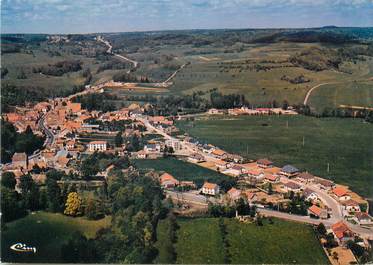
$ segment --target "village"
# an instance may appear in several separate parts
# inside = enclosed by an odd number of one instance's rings
[[[179,180],[167,172],[160,172],[157,177],[167,196],[177,205],[179,213],[206,210],[210,204],[227,205],[233,204],[243,198],[248,204],[256,207],[257,214],[316,225],[323,223],[329,232],[333,234],[342,255],[350,255],[353,262],[353,256],[350,250],[345,247],[346,242],[357,237],[361,238],[360,244],[364,247],[368,247],[368,240],[373,240],[373,219],[368,213],[368,202],[345,186],[330,181],[305,170],[301,170],[292,165],[277,165],[268,158],[259,158],[255,161],[248,160],[238,155],[229,153],[211,144],[202,143],[187,135],[174,136],[178,129],[174,123],[176,119],[183,119],[183,117],[148,116],[144,114],[144,108],[137,104],[109,112],[89,111],[82,108],[81,104],[73,101],[74,97],[89,93],[102,93],[106,84],[93,87],[87,86],[84,91],[65,98],[57,98],[30,106],[17,108],[15,112],[4,114],[3,119],[13,124],[19,133],[30,127],[34,133],[45,137],[44,147],[29,156],[25,153],[15,153],[10,163],[3,165],[3,172],[9,171],[15,173],[17,184],[22,175],[31,173],[33,180],[41,186],[46,182],[46,175],[39,170],[36,174],[34,168],[43,169],[52,168],[69,173],[78,173],[75,165],[85,156],[98,152],[110,153],[117,156],[126,156],[137,159],[156,159],[168,154],[182,160],[229,176],[237,181],[237,185],[226,192],[216,183],[206,182],[200,187],[192,181]],[[266,108],[252,109],[242,108],[225,110],[211,109],[204,115],[297,115],[293,109]],[[113,140],[122,130],[123,137],[136,137],[144,139],[141,147],[130,152],[126,150],[126,143],[115,144]],[[94,180],[82,180],[86,185],[99,186],[104,184],[112,166],[111,165],[104,171],[98,173]],[[119,129],[101,125],[114,122],[123,122],[124,126]],[[301,208],[291,208],[294,200],[301,204]],[[156,139],[146,140],[146,135],[158,135]],[[245,221],[245,216],[236,216],[241,220]]]

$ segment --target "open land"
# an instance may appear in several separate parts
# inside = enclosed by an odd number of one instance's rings
[[[71,236],[75,232],[79,232],[88,238],[94,238],[99,229],[107,227],[110,223],[110,217],[95,221],[91,221],[84,218],[75,218],[66,216],[58,213],[36,212],[36,213],[6,224],[5,228],[2,233],[2,261],[11,262],[36,262],[40,263],[47,262],[61,262],[61,247]],[[31,246],[36,247],[37,251],[35,254],[21,254],[11,251],[9,247],[17,242],[21,242]]]
[[[292,164],[301,169],[305,169],[316,175],[334,180],[338,183],[347,185],[360,194],[373,198],[373,189],[365,185],[372,182],[372,152],[373,148],[371,138],[373,134],[373,129],[371,125],[363,122],[359,119],[347,119],[325,118],[321,119],[301,116],[297,116],[243,116],[236,118],[229,117],[217,118],[201,118],[192,122],[179,122],[178,126],[192,136],[200,140],[211,143],[231,152],[237,153],[251,159],[268,158],[280,165],[287,164]],[[359,132],[358,138],[355,133]],[[329,172],[327,171],[329,162]]]

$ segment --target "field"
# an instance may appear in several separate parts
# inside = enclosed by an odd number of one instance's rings
[[[320,87],[314,91],[309,99],[309,105],[313,108],[318,112],[322,112],[323,108],[327,106],[334,108],[336,108],[342,105],[349,105],[363,107],[373,107],[373,81],[368,82],[367,81],[363,82],[351,82],[325,85]]]
[[[235,118],[230,117],[216,118],[201,118],[192,123],[188,122],[179,122],[178,126],[192,136],[215,145],[227,151],[240,154],[250,159],[269,158],[277,165],[292,164],[303,170],[307,170],[315,175],[331,179],[338,183],[348,185],[355,191],[369,199],[373,198],[373,186],[369,185],[373,180],[373,144],[372,140],[373,126],[358,119],[348,119],[326,118],[322,119],[300,116],[243,116]],[[329,173],[327,170],[329,162]]]
[[[205,180],[210,181],[217,183],[230,178],[230,177],[208,169],[186,162],[172,158],[151,160],[153,159],[145,159],[131,160],[139,169],[153,169],[157,171],[163,171],[169,173],[179,180],[186,180],[193,181],[199,186],[201,186]]]
[[[224,248],[222,234],[219,228],[219,219],[213,218],[199,218],[197,219],[178,219],[177,242],[174,246],[177,256],[177,263],[191,264],[206,263],[211,263],[222,264],[226,260],[227,256],[231,263],[238,264],[261,264],[265,263],[288,264],[292,263],[303,264],[327,264],[328,262],[319,244],[311,227],[307,225],[274,219],[274,224],[269,224],[266,220],[263,227],[259,227],[254,224],[242,224],[233,219],[224,219],[224,223],[227,231],[226,238],[228,245]],[[158,231],[158,244],[162,244],[163,237],[162,222],[160,222],[158,227],[162,228]]]
[[[90,221],[83,218],[74,218],[65,216],[61,214],[48,213],[44,212],[36,212],[35,214],[31,214],[26,217],[6,224],[6,228],[2,230],[1,240],[2,250],[2,262],[36,262],[40,263],[47,262],[61,262],[60,249],[64,242],[77,230],[89,238],[94,238],[97,231],[101,228],[108,226],[111,222],[109,217],[96,221]],[[29,246],[36,247],[37,251],[35,254],[19,254],[9,249],[10,246],[18,242],[23,243]]]

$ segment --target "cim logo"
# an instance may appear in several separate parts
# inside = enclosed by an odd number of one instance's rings
[[[21,243],[17,243],[15,244],[11,246],[10,245],[10,249],[11,249],[17,252],[31,252],[36,253],[36,248],[34,247],[29,247],[25,244]]]

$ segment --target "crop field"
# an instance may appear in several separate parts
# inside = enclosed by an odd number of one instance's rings
[[[315,236],[313,229],[308,225],[274,219],[272,224],[265,220],[264,226],[260,227],[253,224],[246,224],[240,223],[234,219],[224,219],[226,234],[226,240],[228,244],[224,247],[222,233],[219,227],[219,219],[215,218],[198,218],[196,219],[178,219],[177,241],[174,245],[177,263],[191,264],[208,263],[222,264],[227,260],[234,264],[267,264],[271,263],[280,264],[288,264],[292,263],[303,264],[328,264],[328,260]],[[162,244],[162,240],[166,240],[164,223],[162,220],[158,225],[157,233],[158,237],[158,245]],[[158,262],[162,262],[162,256],[166,253],[159,253]]]
[[[163,171],[168,173],[172,175],[179,180],[194,181],[199,187],[206,181],[211,181],[215,183],[219,183],[222,181],[231,178],[227,176],[206,168],[201,167],[197,165],[186,162],[173,158],[162,158],[157,160],[149,159],[142,159],[132,160],[136,167],[140,169],[153,169],[157,171]]]
[[[80,217],[74,218],[65,216],[61,214],[42,212],[36,212],[18,220],[6,224],[6,228],[2,230],[1,241],[2,262],[34,262],[38,263],[49,262],[62,262],[60,251],[61,247],[70,237],[76,231],[80,232],[88,238],[94,238],[97,231],[101,228],[107,227],[110,223],[110,217],[95,221],[90,221]],[[37,250],[35,254],[25,253],[17,253],[8,248],[17,242],[24,243],[28,246],[36,247]]]
[[[299,116],[252,116],[209,118],[199,119],[193,122],[178,122],[177,126],[192,136],[215,145],[229,152],[240,154],[250,159],[267,158],[273,161],[279,166],[290,164],[319,176],[334,180],[338,183],[348,185],[356,192],[370,199],[373,198],[373,186],[369,185],[373,180],[373,144],[372,139],[373,127],[370,123],[365,123],[360,119],[318,118]],[[329,163],[329,173],[327,170]]]

